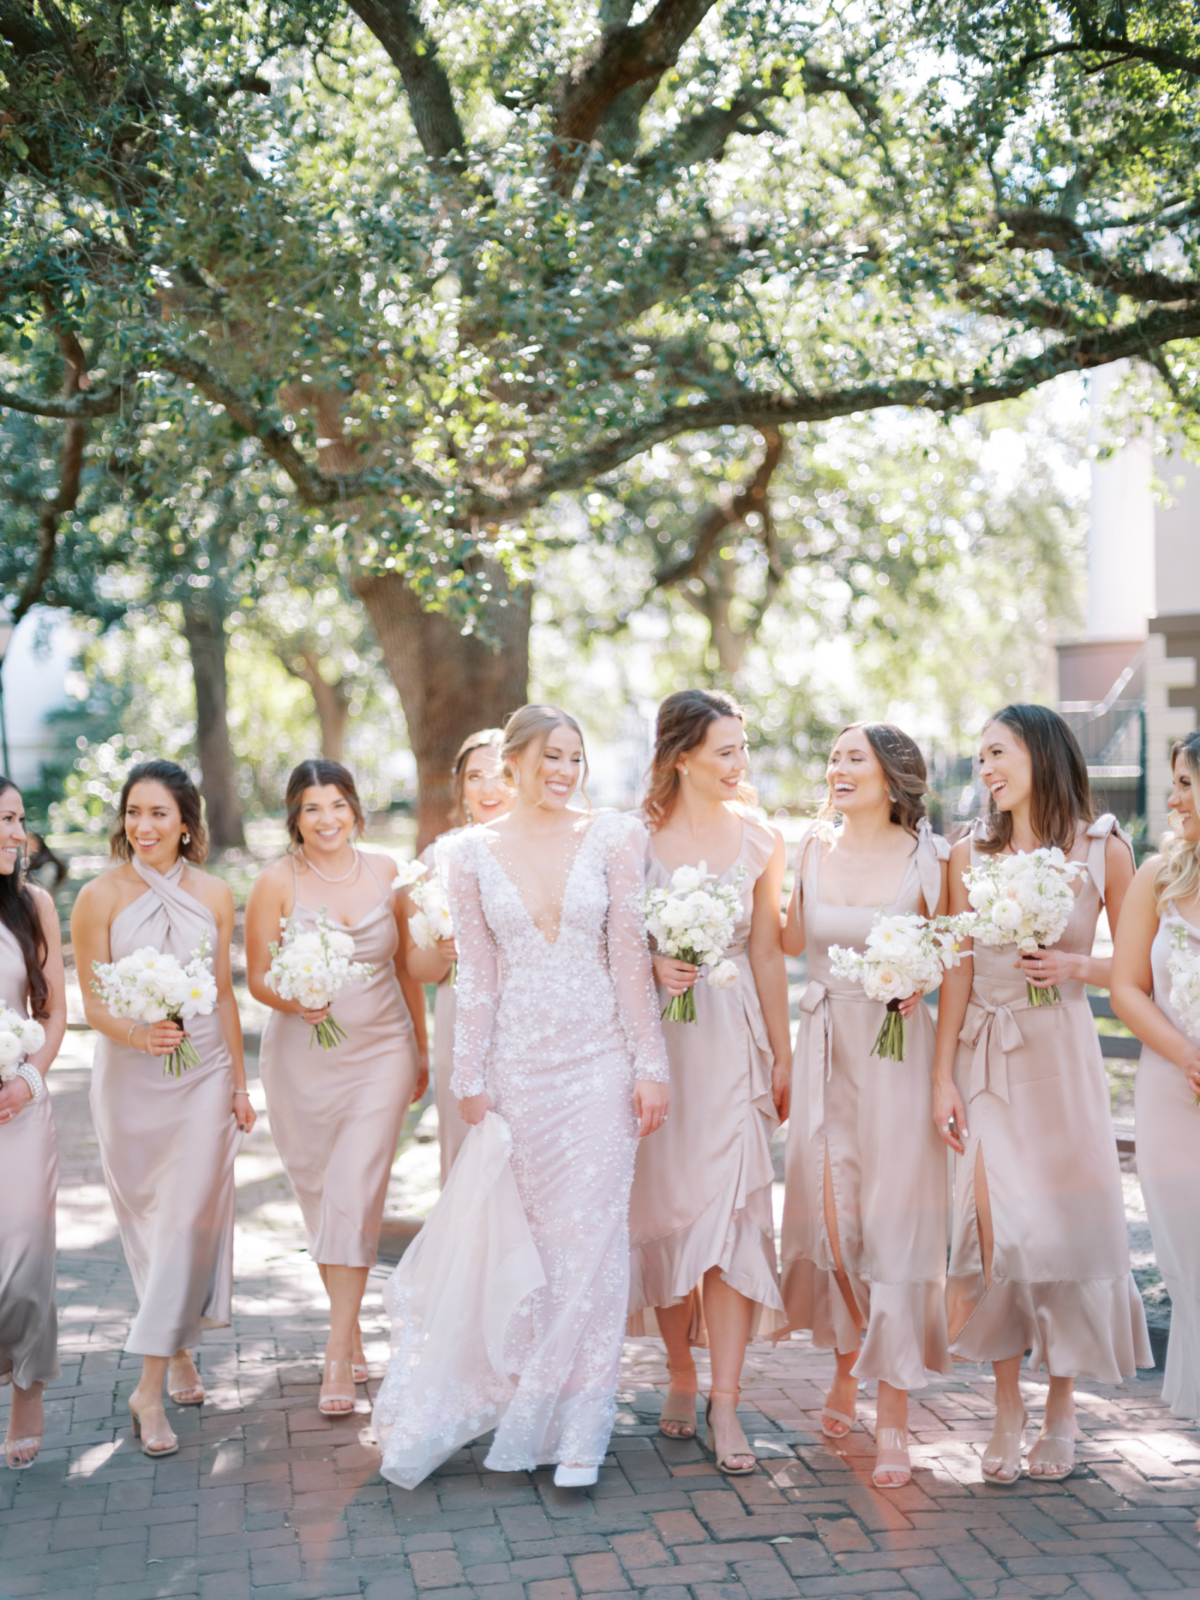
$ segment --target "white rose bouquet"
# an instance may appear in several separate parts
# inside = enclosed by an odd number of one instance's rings
[[[45,1033],[42,1024],[6,1006],[0,1009],[0,1086],[18,1075],[18,1068],[24,1059],[41,1048],[45,1041]]]
[[[347,930],[332,928],[325,911],[320,911],[315,930],[300,930],[294,922],[284,922],[282,943],[268,945],[272,958],[265,980],[283,999],[296,1000],[305,1010],[317,1010],[329,1006],[345,984],[368,978],[375,970],[372,965],[353,962],[354,938]],[[314,1025],[309,1040],[328,1050],[348,1036],[330,1012],[321,1022]]]
[[[1024,955],[1055,943],[1066,929],[1075,898],[1069,885],[1077,878],[1087,878],[1084,864],[1068,861],[1058,847],[996,856],[963,876],[971,905],[978,914],[969,931],[972,939],[988,947],[1015,944]],[[1026,983],[1029,1005],[1040,1006],[1061,1002],[1061,994],[1056,984],[1042,989]]]
[[[741,908],[740,888],[746,874],[742,868],[733,883],[719,884],[702,861],[698,867],[682,866],[672,874],[670,890],[653,887],[646,889],[639,902],[660,953],[696,966],[712,968],[705,976],[712,987],[723,988],[737,982],[738,970],[734,961],[721,959],[733,933]],[[690,987],[685,993],[671,997],[662,1015],[665,1020],[697,1022],[694,993]]]
[[[393,888],[407,889],[418,910],[409,918],[409,927],[415,944],[422,949],[430,949],[441,940],[454,938],[453,918],[444,886],[438,873],[430,874],[424,864],[415,861],[394,880]],[[452,966],[450,977],[453,982],[454,970]]]
[[[870,1053],[887,1060],[902,1061],[906,1058],[905,1017],[899,1012],[899,1002],[916,994],[922,995],[939,986],[944,970],[959,965],[958,942],[971,931],[971,917],[927,919],[914,912],[890,917],[880,910],[866,939],[865,953],[835,945],[828,947],[832,970],[837,976],[859,981],[868,999],[886,1002],[888,1010]]]
[[[172,955],[160,953],[152,947],[144,947],[112,963],[93,962],[93,989],[114,1016],[137,1022],[172,1021],[182,1026],[194,1016],[211,1014],[217,1002],[217,986],[208,958],[209,939],[206,931],[196,952],[186,966]],[[200,1064],[201,1057],[185,1033],[178,1048],[164,1058],[163,1074],[179,1078],[182,1072]]]
[[[1200,949],[1189,937],[1188,930],[1178,923],[1173,932],[1168,968],[1171,979],[1169,1002],[1178,1015],[1184,1031],[1192,1041],[1200,1041]],[[1194,1096],[1192,1105],[1200,1105],[1200,1096]]]

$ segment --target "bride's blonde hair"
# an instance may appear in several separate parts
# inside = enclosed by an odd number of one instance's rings
[[[1163,837],[1160,846],[1162,860],[1153,879],[1157,913],[1161,917],[1168,901],[1186,902],[1200,890],[1200,845],[1174,835]],[[1192,803],[1195,808],[1200,797],[1200,731],[1174,743],[1170,757],[1173,776],[1177,757],[1184,755],[1192,783]]]
[[[503,771],[506,778],[514,787],[519,783],[512,760],[534,745],[540,758],[555,727],[566,725],[579,735],[583,757],[583,768],[579,791],[585,801],[591,807],[586,792],[588,769],[583,731],[576,719],[559,708],[544,704],[528,704],[513,712],[505,722],[500,750]]]

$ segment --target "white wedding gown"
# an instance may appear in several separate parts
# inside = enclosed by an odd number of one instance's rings
[[[579,822],[580,837],[565,885],[557,936],[551,943],[535,924],[502,862],[503,842],[488,826],[465,829],[438,850],[454,917],[458,955],[454,1095],[490,1094],[496,1111],[470,1130],[439,1201],[384,1291],[392,1322],[392,1357],[372,1414],[386,1479],[411,1489],[467,1441],[493,1428],[496,1434],[485,1464],[496,1471],[527,1470],[544,1463],[600,1464],[612,1429],[629,1284],[628,1208],[638,1135],[631,1097],[635,1079],[669,1080],[639,896],[643,887],[647,838],[641,822],[631,816],[603,811]]]

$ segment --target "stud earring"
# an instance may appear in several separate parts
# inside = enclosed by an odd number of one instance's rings
[[[689,775],[689,770],[686,768],[681,768],[679,769],[681,776],[685,776],[685,777]]]

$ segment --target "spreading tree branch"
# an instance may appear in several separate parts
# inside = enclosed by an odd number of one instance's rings
[[[436,41],[427,33],[409,0],[347,0],[350,6],[381,44],[400,73],[415,131],[428,159],[443,160],[464,149],[466,142],[450,83],[437,53]]]

